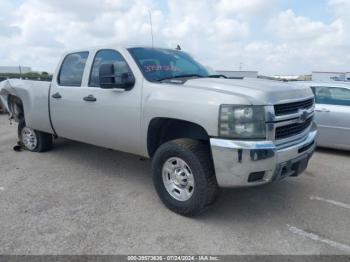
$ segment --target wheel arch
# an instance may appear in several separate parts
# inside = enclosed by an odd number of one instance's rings
[[[23,102],[22,99],[17,96],[10,94],[7,97],[7,102],[11,117],[12,118],[17,122],[21,121],[19,120],[25,118]]]
[[[147,135],[147,144],[148,156],[152,157],[160,145],[166,142],[177,139],[184,138],[188,138],[192,139],[205,141],[209,141],[210,138],[206,130],[200,125],[196,123],[180,119],[172,118],[156,117],[151,120],[148,126]]]

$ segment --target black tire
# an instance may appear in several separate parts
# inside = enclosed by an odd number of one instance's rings
[[[19,140],[25,149],[30,151],[33,152],[44,152],[48,151],[52,148],[53,144],[53,136],[50,134],[35,130],[34,131],[35,135],[37,139],[37,144],[35,148],[34,149],[30,149],[28,148],[23,144],[22,133],[23,128],[26,127],[25,121],[26,120],[22,119],[19,121],[18,128],[18,136]]]
[[[218,195],[219,191],[215,175],[210,149],[208,144],[204,142],[190,139],[178,139],[166,143],[160,146],[154,155],[152,164],[153,178],[154,185],[159,197],[166,207],[179,214],[186,216],[194,216],[200,213],[213,203],[214,203]],[[162,172],[163,166],[166,161],[173,157],[177,157],[185,161],[189,166],[193,174],[195,186],[192,196],[186,201],[180,201],[171,196],[166,189],[163,181]]]

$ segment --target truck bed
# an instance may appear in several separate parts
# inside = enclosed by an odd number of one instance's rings
[[[10,79],[0,82],[0,94],[5,105],[4,106],[8,109],[7,99],[11,95],[16,96],[22,100],[24,108],[26,122],[27,126],[31,127],[33,126],[37,130],[50,133],[54,133],[53,132],[50,121],[49,110],[49,102],[48,97],[51,83],[44,81],[23,80],[17,79]]]

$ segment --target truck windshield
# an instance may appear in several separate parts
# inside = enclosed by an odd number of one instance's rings
[[[184,52],[176,50],[153,48],[129,48],[128,50],[138,65],[142,72],[145,78],[149,81],[155,82],[164,80],[168,79],[186,77],[208,77],[209,74],[206,68],[198,63],[194,59]]]

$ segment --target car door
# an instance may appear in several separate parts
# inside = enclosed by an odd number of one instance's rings
[[[84,75],[86,65],[89,55],[89,51],[82,51],[84,52],[79,52],[67,54],[61,63],[61,66],[57,74],[57,76],[52,83],[49,100],[50,102],[50,113],[52,124],[58,136],[80,141],[85,141],[85,135],[82,131],[83,126],[80,120],[82,115],[83,104],[81,100],[83,75]]]
[[[312,87],[315,95],[316,106],[315,111],[316,111],[315,120],[318,126],[319,134],[317,143],[321,146],[343,149],[350,149],[350,89],[338,87],[327,87],[324,86],[320,87]]]
[[[132,89],[127,91],[120,89],[101,89],[99,83],[99,68],[103,63],[114,64],[118,70],[124,70],[131,74],[131,70],[123,56],[117,50],[98,50],[95,54],[90,54],[92,62],[91,70],[87,68],[84,75],[85,81],[82,82],[81,86],[68,87],[60,84],[62,76],[59,76],[58,85],[50,92],[54,95],[59,92],[61,99],[51,98],[51,107],[52,121],[55,129],[58,135],[67,138],[109,148],[128,152],[137,153],[140,145],[139,140],[140,133],[141,97],[141,81],[136,81]],[[65,64],[63,61],[61,71],[65,72]]]

